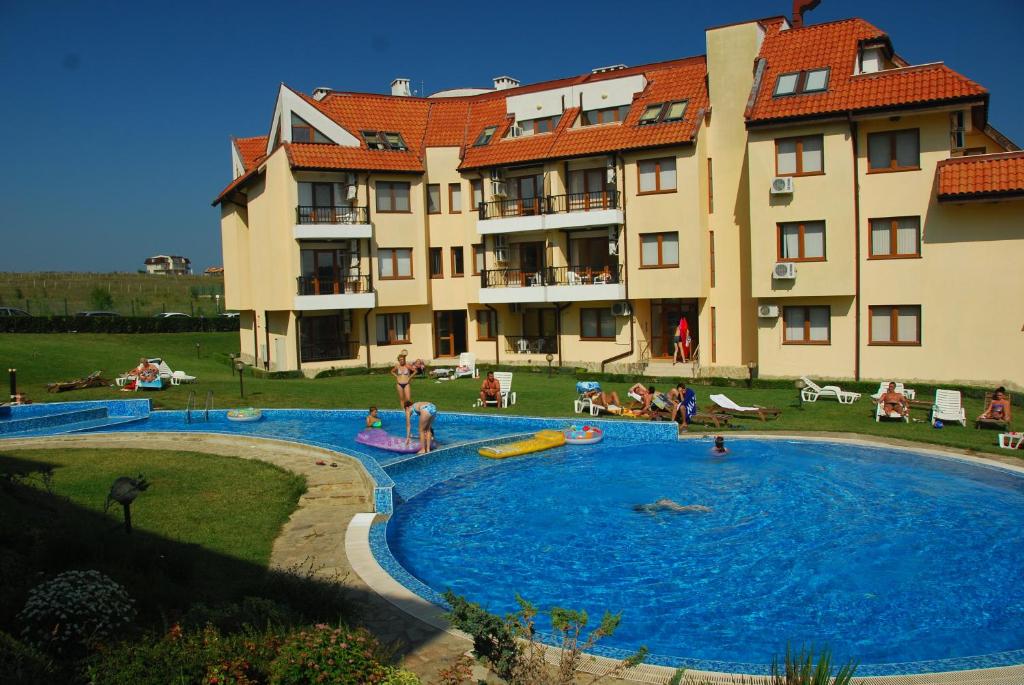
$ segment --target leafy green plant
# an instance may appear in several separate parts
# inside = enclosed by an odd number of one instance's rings
[[[823,648],[815,660],[815,648],[801,648],[799,652],[794,652],[787,643],[783,666],[780,668],[777,657],[773,659],[770,670],[770,677],[773,685],[850,685],[857,666],[854,660],[846,663],[833,673],[832,655],[829,649]]]
[[[109,291],[99,286],[97,286],[90,291],[89,300],[92,306],[98,310],[108,310],[112,308],[113,304],[113,297]]]
[[[325,624],[318,624],[312,628],[297,631],[289,636],[282,645],[277,657],[271,665],[271,682],[275,685],[304,685],[308,683],[331,683],[337,685],[367,685],[384,683],[389,674],[388,668],[380,662],[386,658],[386,654],[379,642],[366,630],[343,627],[332,628]]]
[[[535,620],[538,610],[526,600],[516,595],[519,610],[503,619],[488,612],[478,605],[448,591],[444,597],[452,608],[448,616],[454,625],[473,637],[475,655],[484,660],[493,671],[511,685],[574,685],[583,662],[583,653],[594,646],[598,641],[613,634],[621,621],[621,614],[605,613],[599,625],[587,633],[589,618],[586,612],[554,607],[549,611],[557,642],[561,648],[560,657],[554,674],[548,667],[544,656],[549,647],[539,641],[535,628]],[[618,676],[624,671],[641,663],[648,653],[645,646],[621,662],[608,672],[594,677],[591,683]]]
[[[121,585],[99,571],[88,570],[65,572],[31,590],[23,610],[17,616],[25,625],[23,635],[30,643],[52,648],[59,652],[74,646],[90,645],[108,638],[130,623],[135,615],[134,602]]]
[[[7,633],[0,630],[0,671],[6,683],[18,684],[23,683],[35,683],[58,682],[57,668],[47,656],[34,648],[19,641]]]

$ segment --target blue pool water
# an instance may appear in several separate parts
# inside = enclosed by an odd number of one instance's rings
[[[605,610],[624,612],[619,631],[601,644],[626,650],[648,645],[655,663],[757,673],[789,644],[828,645],[839,660],[858,659],[860,675],[980,667],[1024,662],[1024,639],[1024,478],[1009,472],[896,450],[818,442],[736,439],[727,458],[712,457],[707,441],[610,441],[591,447],[568,447],[468,471],[427,487],[397,507],[385,533],[392,555],[411,574],[437,592],[450,588],[498,613],[514,611],[516,592],[539,606],[585,609],[596,618]],[[638,513],[631,507],[663,498],[712,508],[710,513]],[[392,472],[399,491],[406,476]],[[463,460],[471,460],[470,449],[457,450]]]

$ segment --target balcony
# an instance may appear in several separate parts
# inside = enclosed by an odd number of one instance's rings
[[[486,269],[481,272],[481,287],[479,296],[481,304],[512,303],[545,303],[579,301],[604,301],[625,299],[624,271],[619,264],[606,269],[595,269],[583,266],[545,267],[539,271],[518,269]]]
[[[312,311],[373,308],[376,303],[376,295],[373,289],[372,278],[368,275],[350,275],[337,278],[297,277],[297,294],[294,301],[293,309],[297,311]]]
[[[301,342],[300,347],[301,362],[323,362],[353,360],[361,358],[361,343],[357,340],[353,341],[344,339],[310,340],[306,339]]]
[[[621,205],[621,193],[617,191],[600,191],[596,192],[577,193],[522,199],[503,199],[480,204],[479,209],[478,233],[482,235],[532,231],[538,231],[613,225],[624,223],[624,214]]]
[[[506,352],[513,354],[536,354],[557,353],[557,344],[555,336],[538,336],[510,335],[506,337]]]
[[[372,226],[369,221],[369,207],[335,206],[296,206],[296,222],[293,232],[295,239],[347,239],[370,238],[372,234]]]

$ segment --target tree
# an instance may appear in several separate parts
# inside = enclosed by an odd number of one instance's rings
[[[90,292],[89,300],[95,310],[110,310],[113,306],[113,300],[112,295],[108,291],[101,287],[97,286]]]

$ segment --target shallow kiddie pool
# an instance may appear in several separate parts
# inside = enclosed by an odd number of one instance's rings
[[[567,447],[461,474],[427,488],[398,505],[386,531],[386,546],[406,571],[430,588],[429,599],[449,588],[499,614],[515,610],[516,592],[537,605],[585,609],[596,618],[606,609],[624,614],[616,635],[603,641],[606,655],[621,656],[646,644],[652,663],[731,672],[760,673],[789,644],[828,645],[838,660],[858,659],[858,675],[931,672],[1024,663],[1024,478],[1012,472],[897,450],[816,441],[731,439],[727,458],[711,456],[708,441],[629,442],[619,439],[589,447]],[[709,507],[710,511],[646,513],[633,508],[662,498]],[[396,489],[403,489],[404,475],[395,473]]]

